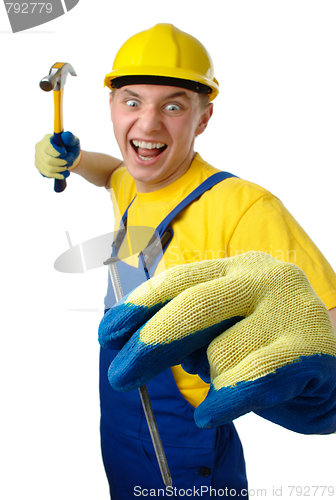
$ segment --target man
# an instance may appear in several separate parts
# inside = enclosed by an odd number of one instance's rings
[[[136,389],[146,382],[173,479],[174,497],[203,488],[203,498],[210,498],[210,489],[233,492],[247,498],[247,485],[242,448],[232,420],[250,410],[293,431],[305,433],[331,433],[336,431],[336,341],[332,320],[336,325],[336,275],[322,255],[278,199],[262,188],[210,166],[194,150],[195,137],[203,133],[212,115],[214,99],[219,89],[209,54],[199,41],[171,25],[158,25],[127,40],[120,50],[104,83],[111,89],[110,104],[114,133],[124,161],[80,150],[78,142],[71,134],[63,134],[65,149],[57,151],[48,135],[37,146],[36,164],[41,173],[49,177],[61,178],[72,170],[97,185],[112,189],[123,220],[112,254],[121,257],[127,253],[128,228],[149,225],[162,242],[163,252],[153,257],[150,246],[140,253],[139,266],[125,262],[120,263],[123,290],[128,296],[116,306],[109,291],[106,298],[106,312],[99,329],[101,348],[101,424],[103,457],[112,498],[133,498],[141,489],[158,493],[163,486]],[[267,255],[272,247],[277,253],[278,261]]]

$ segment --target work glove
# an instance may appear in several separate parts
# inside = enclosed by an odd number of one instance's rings
[[[79,163],[81,158],[80,140],[70,132],[62,132],[61,137],[64,147],[57,146],[53,141],[53,136],[50,134],[45,135],[43,139],[36,144],[35,164],[40,173],[45,177],[58,179],[62,180],[70,175],[70,171],[76,167]]]
[[[261,252],[250,252],[231,258],[205,261],[174,267],[149,280],[126,296],[106,313],[99,326],[99,342],[104,348],[121,349],[111,364],[108,373],[109,382],[115,390],[126,391],[139,387],[169,367],[180,364],[190,372],[210,377],[211,385],[207,397],[195,410],[194,418],[199,427],[211,427],[225,424],[250,411],[291,430],[306,434],[328,434],[336,431],[336,336],[328,311],[311,287],[304,273],[295,265],[280,262]]]

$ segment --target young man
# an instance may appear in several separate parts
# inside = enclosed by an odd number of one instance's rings
[[[123,161],[103,155],[81,151],[81,161],[78,141],[72,135],[64,134],[65,149],[58,152],[48,135],[37,145],[36,166],[44,176],[62,178],[70,169],[97,185],[114,191],[118,212],[124,214],[118,239],[113,246],[113,254],[122,257],[127,241],[127,229],[139,226],[151,226],[161,238],[164,253],[152,257],[149,248],[140,253],[139,267],[123,262],[120,268],[123,291],[130,294],[116,307],[110,291],[106,298],[106,313],[100,326],[101,360],[101,428],[103,457],[112,498],[133,498],[142,491],[162,492],[163,485],[136,388],[147,382],[150,396],[176,491],[193,492],[202,490],[204,498],[210,498],[210,490],[234,491],[247,499],[247,485],[242,448],[232,420],[250,410],[296,432],[325,434],[336,432],[336,340],[332,320],[336,324],[336,275],[319,251],[278,199],[262,188],[210,166],[194,150],[195,137],[204,132],[212,115],[213,103],[219,89],[209,54],[197,40],[171,25],[157,25],[135,36],[123,44],[104,83],[112,90],[110,97],[111,118]],[[273,248],[278,260],[268,256]],[[153,279],[137,287],[147,276]]]

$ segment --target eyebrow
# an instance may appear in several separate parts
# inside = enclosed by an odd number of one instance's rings
[[[182,90],[171,94],[166,97],[168,99],[180,97],[184,97],[188,100],[190,100],[190,98],[186,92]]]
[[[177,98],[180,97],[184,97],[188,100],[190,101],[190,98],[187,93],[183,90],[175,92],[174,92],[164,97],[164,100],[169,99]],[[141,97],[140,95],[134,92],[128,88],[127,87],[123,89],[121,93],[128,94],[134,97]]]
[[[123,94],[127,93],[135,97],[140,97],[137,93],[133,92],[127,88],[125,88],[120,92]]]

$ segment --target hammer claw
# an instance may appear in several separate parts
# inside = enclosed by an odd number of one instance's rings
[[[67,75],[69,73],[73,76],[77,76],[77,75],[73,67],[68,63],[55,63],[50,69],[49,75],[43,78],[40,82],[40,87],[45,91],[49,91],[53,90],[57,91],[61,90],[64,86],[66,81]]]

